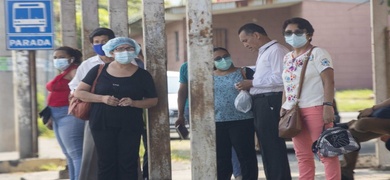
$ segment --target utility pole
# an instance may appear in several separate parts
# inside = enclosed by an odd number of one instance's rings
[[[145,53],[146,65],[147,70],[151,73],[154,78],[155,85],[160,88],[157,92],[159,100],[157,106],[151,108],[148,112],[147,124],[148,142],[149,177],[151,180],[164,179],[171,179],[171,167],[170,144],[170,134],[168,110],[167,89],[167,61],[166,44],[165,21],[165,17],[164,0],[143,0],[143,29],[144,45],[145,49],[142,51]]]
[[[94,30],[99,27],[98,12],[98,1],[96,0],[83,0],[81,1],[82,13],[82,50],[83,58],[86,59],[95,55],[95,54],[92,48],[91,49],[91,44],[89,40],[89,34]]]
[[[62,44],[63,46],[67,46],[78,49],[77,41],[76,22],[75,1],[76,0],[67,0],[65,1],[60,1],[61,5],[60,6],[61,8],[60,15]]]
[[[216,162],[216,142],[214,112],[213,71],[212,54],[212,19],[211,0],[205,0],[191,1],[187,1],[187,20],[187,34],[188,64],[189,82],[190,106],[191,142],[192,179],[217,179]]]
[[[109,7],[108,5],[109,12],[110,28],[114,31],[116,36],[119,37],[129,37],[128,18],[128,7],[127,0],[109,0]]]
[[[38,157],[37,126],[37,116],[36,89],[35,56],[35,51],[12,51],[13,63],[14,75],[13,73],[14,84],[15,119],[19,122],[18,133],[19,144],[17,146],[20,153],[20,158],[25,158]]]

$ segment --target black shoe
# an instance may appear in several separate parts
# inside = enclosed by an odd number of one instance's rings
[[[342,174],[341,176],[341,180],[354,180],[354,178],[352,178],[354,177],[350,178]]]

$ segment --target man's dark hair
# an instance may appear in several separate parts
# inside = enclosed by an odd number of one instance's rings
[[[257,32],[263,35],[267,36],[267,34],[263,27],[260,26],[256,24],[252,23],[249,23],[244,25],[238,30],[238,34],[239,34],[243,31],[247,34],[254,34],[252,33]]]
[[[89,36],[90,43],[93,43],[93,38],[96,36],[100,36],[104,35],[108,36],[109,39],[111,39],[115,38],[115,34],[114,33],[111,29],[105,28],[98,28],[96,29],[92,32],[89,34]]]
[[[308,20],[299,17],[295,17],[284,21],[283,26],[283,30],[282,28],[283,34],[286,28],[289,24],[295,24],[299,27],[298,28],[303,30],[305,29],[307,34],[311,36],[313,35],[314,31],[313,27],[312,26]]]

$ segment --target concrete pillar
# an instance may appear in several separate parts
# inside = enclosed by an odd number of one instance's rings
[[[127,37],[129,36],[128,19],[128,9],[127,0],[109,0],[109,4],[108,8],[109,12],[109,18],[110,28],[114,31],[116,36],[119,37]]]
[[[73,48],[77,48],[77,36],[75,6],[75,0],[68,0],[64,1],[60,1],[61,5],[60,4],[61,10],[60,14],[61,30],[61,35],[62,45],[64,46],[68,46]],[[89,46],[88,49],[90,49]]]
[[[98,1],[96,0],[83,0],[81,1],[82,13],[82,32],[81,30],[82,38],[82,47],[83,59],[87,59],[95,55],[95,53],[92,48],[89,39],[89,34],[94,30],[99,27],[98,12]]]
[[[192,179],[217,179],[216,162],[216,145],[214,113],[213,71],[212,50],[213,46],[212,39],[212,19],[211,0],[199,0],[197,1],[187,1],[187,37],[189,84],[190,104],[191,144],[192,174]]]
[[[0,18],[0,24],[3,24],[0,27],[0,44],[0,81],[2,84],[0,87],[0,102],[2,102],[0,105],[0,112],[1,116],[0,121],[0,153],[7,152],[14,152],[15,156],[9,157],[13,159],[17,159],[19,155],[16,151],[16,132],[17,122],[14,117],[14,104],[13,97],[12,66],[11,51],[6,51],[6,35],[5,18]],[[0,1],[0,9],[3,10],[5,9],[5,1]]]
[[[170,134],[168,110],[167,91],[167,60],[166,45],[164,0],[143,0],[143,23],[144,45],[145,49],[143,51],[145,56],[146,66],[147,70],[153,75],[155,84],[158,89],[157,91],[159,100],[158,105],[152,108],[148,112],[147,126],[148,138],[149,178],[153,180],[162,179],[171,179],[171,167],[170,144]]]
[[[35,85],[36,81],[35,72],[35,51],[31,52],[25,51],[13,51],[12,53],[14,74],[13,72],[14,87],[15,119],[18,123],[18,128],[17,139],[19,142],[17,145],[20,154],[20,158],[29,158],[38,156],[37,137],[37,127],[36,90]]]
[[[376,102],[377,103],[381,102],[390,97],[388,90],[389,86],[388,79],[388,66],[389,60],[386,56],[386,44],[387,42],[386,35],[388,23],[387,22],[388,14],[388,10],[387,1],[371,0],[371,14],[372,44],[372,52],[374,80],[373,79],[374,85],[373,84],[375,94]],[[388,150],[385,149],[383,142],[378,141],[376,145],[377,162],[379,167],[390,167],[390,156],[388,156]]]

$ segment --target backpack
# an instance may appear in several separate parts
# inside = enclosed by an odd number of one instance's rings
[[[312,148],[313,153],[317,154],[317,153],[324,157],[333,157],[359,150],[360,149],[360,145],[354,138],[348,130],[340,127],[333,127],[327,129],[323,131],[318,139],[318,140],[313,143]]]

